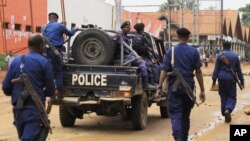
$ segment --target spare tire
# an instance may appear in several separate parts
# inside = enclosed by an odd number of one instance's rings
[[[103,31],[98,29],[91,28],[85,30],[78,35],[75,39],[73,43],[72,50],[72,54],[76,63],[88,65],[106,65],[110,63],[110,62],[113,58],[115,50],[114,45],[114,43],[109,35]]]

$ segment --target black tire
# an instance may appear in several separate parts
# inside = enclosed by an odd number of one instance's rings
[[[133,129],[138,130],[142,130],[146,127],[147,123],[147,119],[148,107],[147,95],[145,94],[142,95],[133,97],[132,100],[132,123]]]
[[[72,48],[72,54],[74,58],[76,63],[88,65],[106,65],[110,63],[113,58],[115,50],[114,46],[114,42],[112,41],[111,37],[103,31],[98,29],[90,28],[92,29],[86,29],[75,38]]]
[[[168,112],[168,108],[166,107],[160,106],[160,110],[161,118],[168,118],[169,116]]]
[[[73,127],[75,123],[76,119],[76,117],[71,114],[70,115],[69,108],[71,107],[61,106],[60,104],[59,109],[59,113],[61,125],[64,127]]]

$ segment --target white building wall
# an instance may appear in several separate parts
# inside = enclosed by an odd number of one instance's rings
[[[75,23],[77,27],[81,28],[81,25],[93,24],[104,29],[112,29],[112,6],[108,4],[103,0],[64,0],[65,6],[65,12],[67,24],[67,27],[71,28],[71,23]],[[61,7],[60,0],[48,0],[48,13],[53,12],[55,12],[59,14],[59,21],[61,21],[62,14],[61,13]]]

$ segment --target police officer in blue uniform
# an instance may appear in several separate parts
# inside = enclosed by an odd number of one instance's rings
[[[63,46],[64,42],[64,38],[63,35],[65,34],[68,36],[73,36],[77,30],[77,28],[71,30],[67,29],[65,25],[62,24],[57,22],[59,17],[58,14],[51,12],[53,13],[49,13],[48,18],[49,16],[49,23],[44,27],[43,32],[42,32],[45,37],[47,37],[50,42],[54,45],[61,55],[62,57],[62,52],[64,48]],[[62,77],[62,58],[54,54],[54,52],[50,49],[48,49],[47,53],[49,58],[51,59],[51,64],[52,62],[53,69],[56,85],[55,84],[58,93],[61,94],[63,90],[62,91],[63,86]],[[60,98],[60,95],[59,96]]]
[[[234,71],[237,75],[239,79],[242,86],[244,86],[244,79],[242,73],[239,59],[237,55],[237,54],[230,50],[231,48],[231,43],[226,41],[223,44],[223,51],[218,54],[214,70],[212,77],[214,86],[216,83],[217,78],[218,79],[219,87],[219,93],[221,101],[221,112],[224,117],[225,115],[225,122],[230,124],[231,120],[231,114],[235,107],[236,103],[236,99],[237,95],[236,90],[236,82],[227,66],[220,60],[221,56],[225,56],[229,62]]]
[[[201,101],[204,102],[205,100],[205,93],[204,89],[203,78],[201,69],[200,69],[202,65],[200,60],[200,56],[197,50],[187,44],[189,38],[190,32],[187,28],[182,28],[177,31],[179,42],[177,46],[169,48],[166,52],[164,59],[157,92],[155,93],[159,94],[162,88],[162,84],[167,76],[167,72],[171,72],[175,68],[179,70],[185,80],[193,90],[195,87],[194,74],[194,70],[197,79],[200,86],[201,91],[199,96]],[[184,90],[180,84],[176,92],[172,92],[173,85],[177,79],[173,76],[169,76],[168,81],[169,85],[168,92],[168,106],[169,114],[171,119],[173,135],[175,141],[188,141],[188,134],[190,127],[190,114],[193,107],[194,103],[189,97]],[[172,58],[173,62],[171,63]]]
[[[120,59],[121,57],[121,43],[122,41],[126,43],[127,45],[131,45],[131,43],[130,39],[127,35],[130,31],[131,30],[131,26],[129,25],[131,25],[129,21],[124,21],[121,25],[120,27],[122,31],[117,37],[116,41],[115,44],[116,42],[115,58],[116,59]],[[130,59],[129,56],[134,57],[134,55],[132,55],[130,51],[125,46],[124,49],[124,58],[125,60],[129,60]]]
[[[141,71],[142,80],[143,84],[143,88],[146,89],[156,89],[156,87],[152,85],[148,82],[148,77],[150,73],[147,70],[148,66],[147,68],[146,61],[144,59],[140,58],[135,58],[137,57],[133,54],[132,54],[130,50],[123,45],[124,47],[124,60],[126,60],[126,61],[135,59],[135,60],[132,64],[139,67]],[[126,44],[130,46],[131,44],[130,38],[126,35],[130,32],[131,26],[129,25],[131,25],[129,21],[124,21],[121,25],[120,27],[122,30],[121,34],[118,36],[116,44],[117,44],[116,47],[115,59],[120,59],[121,57],[121,42],[125,42]]]
[[[15,58],[11,64],[3,81],[2,86],[3,91],[7,96],[11,96],[11,102],[13,106],[14,119],[14,123],[16,127],[20,141],[36,141],[40,138],[40,134],[44,128],[43,127],[40,115],[40,111],[35,107],[34,103],[30,97],[26,98],[24,102],[24,106],[21,108],[17,108],[16,105],[19,98],[24,89],[22,84],[18,83],[19,84],[11,84],[11,80],[19,77],[22,72],[28,75],[33,86],[39,96],[42,103],[45,103],[46,96],[52,96],[54,93],[54,88],[52,67],[48,59],[42,56],[44,44],[44,38],[40,35],[36,34],[31,36],[28,40],[28,44],[30,52],[26,55],[19,56]]]
[[[149,47],[149,41],[147,41],[147,39],[144,34],[144,29],[145,25],[142,23],[138,23],[134,25],[134,27],[136,31],[134,39],[133,48],[138,54],[139,55],[146,61],[148,70],[150,75],[148,76],[149,82],[152,85],[156,86],[155,79],[156,81],[158,77],[159,79],[160,71],[159,66],[156,62],[156,61],[153,57],[153,49]]]

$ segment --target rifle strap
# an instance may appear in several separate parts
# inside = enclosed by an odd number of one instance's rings
[[[24,92],[25,90],[20,94],[18,99],[16,103],[18,104],[16,105],[18,108],[22,108],[23,107],[26,100],[29,95],[28,94]],[[25,55],[22,55],[21,58],[21,63],[19,67],[20,67],[20,73],[22,74],[25,72],[23,71],[25,59]]]
[[[20,70],[21,74],[25,73],[23,71],[24,65],[26,58],[25,60],[25,55],[22,55],[21,58]]]
[[[174,46],[173,45],[172,50],[171,54],[172,52],[171,59],[171,65],[173,69],[174,67]]]

